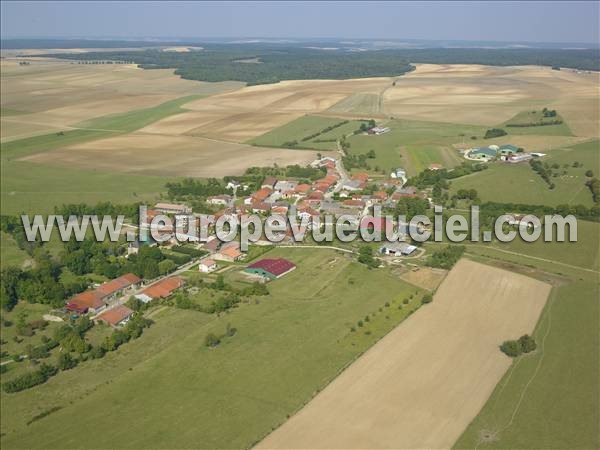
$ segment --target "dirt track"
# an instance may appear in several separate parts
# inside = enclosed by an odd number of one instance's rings
[[[337,449],[380,448],[416,449],[427,448],[450,448],[482,407],[497,383],[510,365],[511,360],[499,351],[498,346],[502,341],[532,332],[550,291],[550,285],[521,275],[462,259],[452,270],[439,289],[432,304],[426,305],[362,356],[296,415],[260,443],[257,448],[333,448]]]

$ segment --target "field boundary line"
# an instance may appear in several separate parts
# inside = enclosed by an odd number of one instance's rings
[[[473,247],[479,246],[481,248],[485,248],[495,250],[500,252],[523,257],[537,260],[541,261],[560,265],[574,269],[581,270],[597,274],[600,274],[600,271],[575,265],[564,263],[554,260],[533,256],[517,252],[506,250],[500,249],[496,247],[489,245],[482,245],[471,243],[464,243],[460,244]]]

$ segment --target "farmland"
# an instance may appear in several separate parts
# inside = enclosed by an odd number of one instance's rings
[[[550,286],[534,279],[463,260],[449,274],[434,297],[433,303],[423,308],[407,322],[393,331],[351,366],[302,410],[262,442],[258,448],[444,448],[452,445],[464,428],[477,413],[495,385],[510,365],[510,360],[499,352],[497,344],[508,336],[518,336],[532,331],[550,290]],[[469,350],[464,352],[467,341]]]
[[[591,169],[595,174],[600,166],[600,155],[598,151],[599,141],[595,140],[558,149],[550,150],[547,155],[542,161],[550,165],[557,164],[558,168],[553,171],[558,175],[550,179],[557,185],[552,191],[539,175],[535,173],[527,163],[521,164],[511,164],[493,163],[486,171],[466,176],[452,181],[452,192],[461,189],[476,189],[483,201],[513,202],[532,204],[543,204],[553,206],[561,204],[582,204],[589,207],[593,205],[591,193],[585,185],[587,178],[584,173]],[[582,167],[573,167],[574,162],[582,163]]]
[[[313,116],[305,116],[298,119],[261,136],[252,140],[251,144],[278,147],[288,147],[285,143],[296,142],[299,148],[309,148],[321,150],[336,150],[337,146],[336,141],[346,135],[351,134],[360,127],[361,122],[353,120],[351,121],[329,117]],[[323,131],[330,128],[334,128],[328,131]]]
[[[269,296],[249,296],[237,307],[216,315],[178,308],[172,299],[151,308],[148,315],[155,323],[139,338],[98,360],[88,360],[32,389],[2,396],[2,448],[198,448],[247,448],[263,440],[262,447],[353,447],[510,448],[593,447],[598,434],[597,370],[599,223],[579,221],[579,243],[551,243],[467,244],[466,257],[451,271],[421,267],[436,244],[422,246],[426,257],[372,269],[356,262],[356,256],[321,248],[252,247],[247,259],[284,257],[298,265],[296,270],[268,284]],[[507,143],[548,154],[540,161],[556,167],[553,191],[528,164],[490,163],[487,170],[451,180],[450,196],[460,189],[476,189],[482,201],[593,206],[585,171],[600,172],[597,75],[535,67],[499,67],[422,64],[404,76],[339,80],[291,80],[253,87],[237,82],[210,83],[180,79],[169,69],[142,70],[130,64],[89,65],[34,58],[29,66],[2,60],[2,214],[49,213],[60,203],[152,202],[164,197],[166,182],[241,174],[250,166],[301,165],[337,149],[337,140],[347,135],[349,156],[375,154],[366,160],[375,181],[402,166],[411,177],[435,163],[451,169],[466,161],[458,150],[474,146]],[[539,350],[512,362],[497,349],[502,340],[533,331]],[[2,233],[2,265],[28,266],[33,260]],[[557,109],[564,124],[532,127],[509,127],[505,124],[537,119],[542,108]],[[251,286],[240,263],[223,263],[223,280],[239,289]],[[228,295],[203,285],[189,297],[203,307]],[[22,302],[5,318],[15,322],[23,309],[35,319],[49,308]],[[24,351],[28,342],[13,341],[15,329],[3,325],[3,350]],[[368,118],[392,130],[382,135],[352,134]],[[203,343],[208,333],[222,334],[230,324],[238,331],[213,349]],[[86,338],[95,343],[102,341],[109,328],[95,327]],[[11,363],[7,377],[34,368],[27,362]],[[490,127],[504,127],[508,135],[492,139],[482,138]],[[218,274],[200,275],[195,267],[182,276],[214,281]],[[64,246],[53,241],[45,246],[56,259]],[[433,304],[420,306],[426,291],[436,294]],[[261,66],[256,60],[237,66]],[[66,269],[63,277],[78,278]],[[551,284],[550,300],[544,305]]]
[[[418,295],[400,312],[397,308],[402,299],[421,291],[401,281],[386,270],[369,271],[344,255],[330,250],[290,249],[280,248],[267,253],[270,257],[286,257],[298,265],[296,270],[269,285],[270,295],[245,304],[218,318],[200,313],[169,308],[152,317],[157,322],[139,339],[99,361],[93,361],[59,375],[43,385],[21,393],[3,397],[3,411],[11,411],[10,415],[3,414],[3,448],[61,448],[65,446],[122,448],[126,446],[153,447],[161,441],[176,447],[192,447],[201,441],[205,447],[229,448],[250,446],[284,421],[338,374],[340,370],[390,330],[418,305]],[[203,347],[203,339],[207,332],[222,332],[228,322],[239,330],[235,336],[213,350]],[[57,406],[63,408],[26,427],[24,423],[40,412]],[[350,328],[368,314],[374,319],[360,331],[352,332]],[[164,420],[165,410],[178,411],[178,422]],[[396,312],[384,314],[386,300]],[[113,428],[113,433],[102,432],[107,427]]]
[[[398,167],[403,167],[408,171],[409,175],[413,175],[427,168],[434,162],[450,168],[461,163],[461,157],[453,146],[472,135],[481,135],[485,130],[479,126],[395,119],[383,122],[384,126],[389,127],[391,131],[380,136],[364,135],[351,136],[348,140],[351,145],[349,154],[365,154],[371,149],[375,151],[376,158],[369,164],[373,167],[377,166],[387,172]]]
[[[597,445],[599,416],[597,372],[598,368],[598,272],[591,273],[522,256],[496,252],[478,246],[469,248],[469,252],[488,264],[501,265],[551,279],[551,273],[560,273],[561,277],[552,292],[533,335],[540,348],[533,354],[516,360],[497,386],[482,410],[454,445],[455,448],[592,448]],[[510,262],[498,263],[499,259]]]

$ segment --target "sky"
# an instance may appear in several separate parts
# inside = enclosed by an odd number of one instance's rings
[[[10,1],[2,0],[1,5],[1,38],[18,37],[84,37],[91,38],[194,37],[217,38],[221,37],[406,39],[594,43],[599,43],[600,1],[580,2],[541,1],[527,2],[366,2],[147,2],[143,1],[123,2],[40,2]]]

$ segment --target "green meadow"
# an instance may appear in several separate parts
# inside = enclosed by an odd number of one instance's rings
[[[391,131],[381,135],[359,135],[351,136],[348,140],[351,145],[349,154],[366,154],[371,150],[375,150],[376,158],[368,161],[370,166],[374,168],[375,166],[388,172],[399,167],[405,168],[411,176],[429,167],[430,164],[437,163],[449,169],[461,163],[462,159],[457,150],[453,148],[453,144],[461,143],[472,135],[482,135],[486,128],[479,126],[395,119],[385,122],[381,122],[381,126],[389,127]]]
[[[297,269],[268,285],[270,296],[256,297],[220,317],[167,306],[159,307],[149,315],[156,323],[140,338],[107,355],[104,359],[86,362],[70,371],[60,373],[44,384],[20,393],[3,396],[2,448],[154,448],[165,441],[173,448],[248,448],[304,405],[346,366],[418,307],[423,291],[402,281],[386,269],[370,270],[345,254],[326,249],[277,248],[268,252],[268,257],[285,257],[297,264]],[[223,334],[228,323],[238,330],[233,337],[225,337],[217,348],[204,347],[206,333]],[[53,408],[61,408],[41,419],[26,425],[34,416]],[[176,420],[165,420],[165,410],[176,416]],[[413,299],[406,305],[402,301],[412,295]],[[359,320],[365,321],[362,328],[357,325]]]
[[[515,135],[534,135],[563,136],[573,136],[572,132],[563,118],[559,115],[553,118],[545,118],[541,110],[532,110],[530,111],[522,111],[506,122],[500,125],[510,134]],[[548,124],[548,122],[557,119],[564,121],[560,124]],[[520,124],[545,124],[534,126],[509,126]]]
[[[600,169],[600,141],[596,140],[553,150],[540,160],[550,165],[557,164],[558,168],[551,169],[558,175],[550,179],[555,185],[555,189],[551,190],[548,185],[537,173],[533,171],[528,163],[510,164],[499,162],[490,163],[487,170],[459,178],[451,181],[451,191],[455,192],[460,189],[476,189],[482,201],[511,202],[555,206],[562,204],[593,206],[592,195],[584,183],[589,179],[585,176],[586,170],[592,170],[597,176]],[[573,162],[580,162],[584,167],[573,167]]]
[[[597,448],[600,418],[598,373],[599,361],[598,344],[599,312],[597,279],[585,275],[585,279],[575,279],[567,284],[554,288],[533,335],[539,347],[533,353],[517,358],[497,386],[482,410],[454,445],[456,449],[476,448],[487,449],[527,448],[532,449],[586,449]]]
[[[337,150],[336,141],[345,135],[351,134],[360,127],[361,121],[351,120],[347,123],[313,138],[303,141],[302,139],[315,134],[329,127],[334,126],[347,120],[340,118],[306,115],[288,123],[249,141],[249,144],[260,146],[275,147],[286,147],[285,143],[296,141],[298,149]]]

